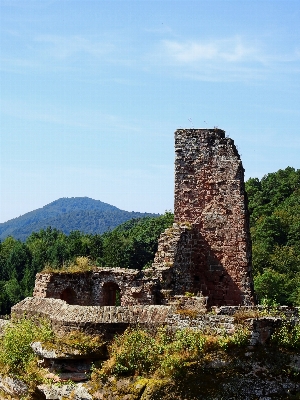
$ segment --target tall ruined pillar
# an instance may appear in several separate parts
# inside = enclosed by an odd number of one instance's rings
[[[188,290],[194,293],[201,291],[203,295],[208,296],[209,305],[248,305],[253,304],[254,298],[251,270],[251,242],[249,228],[249,217],[244,186],[244,171],[240,157],[232,139],[225,137],[225,131],[218,129],[180,129],[175,132],[175,203],[174,208],[175,222],[174,226],[165,232],[160,239],[159,248],[155,258],[154,267],[160,269],[166,269],[167,265],[171,266],[172,273],[168,283],[178,295]]]

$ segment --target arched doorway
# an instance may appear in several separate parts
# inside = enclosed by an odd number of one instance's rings
[[[120,306],[121,304],[120,288],[119,287],[116,283],[112,282],[107,282],[103,284],[103,297],[102,295],[103,301],[103,306]]]
[[[71,305],[75,305],[76,303],[76,294],[74,290],[70,288],[67,288],[61,293],[60,298],[60,299],[65,301],[69,304]]]

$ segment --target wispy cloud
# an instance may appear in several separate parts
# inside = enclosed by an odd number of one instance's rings
[[[243,39],[240,35],[235,37],[209,40],[162,40],[154,57],[161,65],[172,69],[170,71],[179,76],[194,80],[213,81],[244,81],[265,79],[269,75],[275,72],[281,71],[290,72],[299,72],[299,66],[295,65],[300,59],[300,52],[298,48],[289,53],[282,54],[279,52],[273,53],[266,50],[266,43]]]
[[[258,59],[257,49],[253,47],[247,46],[238,38],[231,40],[218,40],[207,42],[188,41],[182,42],[166,40],[162,42],[163,47],[166,51],[168,56],[175,61],[180,63],[187,64],[196,63],[205,60],[222,60],[228,62],[242,62],[251,59]]]
[[[173,61],[185,64],[193,64],[205,60],[222,60],[226,62],[235,62],[256,61],[260,60],[259,51],[255,46],[244,43],[240,37],[237,37],[232,39],[226,39],[207,41],[176,41],[166,40],[162,41],[162,46],[168,57]]]
[[[119,52],[119,45],[115,39],[111,37],[94,35],[90,36],[78,35],[42,35],[22,37],[17,31],[11,32],[6,31],[7,36],[13,36],[16,40],[15,46],[12,50],[8,48],[2,51],[1,70],[4,71],[24,74],[31,70],[47,72],[52,71],[69,71],[78,69],[78,59],[88,67],[93,68],[97,66],[111,63],[115,59]]]
[[[88,54],[94,57],[98,57],[103,55],[109,53],[114,50],[115,46],[110,41],[106,40],[92,40],[88,38],[78,35],[65,36],[51,35],[42,35],[35,38],[34,41],[43,45],[44,52],[48,55],[53,57],[65,59],[79,53],[84,54],[82,53]]]

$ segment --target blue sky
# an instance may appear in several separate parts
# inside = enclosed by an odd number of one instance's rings
[[[173,166],[174,162],[173,133],[178,128],[220,127],[234,140],[242,157],[246,178],[262,176],[288,166],[299,169],[300,139],[300,2],[289,0],[220,0],[173,0],[69,1],[61,0],[1,0],[1,144],[1,166],[0,223],[63,197],[88,196],[130,211],[162,212],[173,208]]]

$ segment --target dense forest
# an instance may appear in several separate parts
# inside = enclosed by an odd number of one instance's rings
[[[131,212],[121,210],[116,207],[106,203],[86,197],[75,197],[71,198],[61,198],[39,209],[32,211],[21,216],[0,224],[0,240],[4,240],[6,237],[11,236],[24,242],[33,232],[37,232],[50,226],[59,230],[68,235],[70,232],[78,230],[81,232],[91,234],[101,234],[108,230],[112,230],[122,223],[133,218],[140,218],[150,216],[158,216],[158,214]]]
[[[264,301],[270,304],[300,305],[300,170],[289,167],[284,170],[280,170],[275,173],[269,173],[260,180],[256,178],[250,178],[246,183],[246,189],[248,194],[253,257],[253,268],[255,289],[260,301]]]
[[[173,214],[167,211],[163,216],[131,219],[112,230],[101,234],[89,234],[76,231],[67,234],[55,228],[49,227],[33,233],[23,242],[10,236],[0,242],[0,314],[9,313],[11,306],[25,297],[31,295],[34,284],[35,274],[43,269],[46,265],[56,268],[64,267],[78,256],[89,257],[95,265],[143,269],[150,265],[157,248],[157,241],[160,234],[173,223]],[[284,170],[268,174],[261,179],[251,178],[246,182],[246,189],[248,194],[253,253],[253,272],[256,292],[260,302],[270,305],[280,304],[300,306],[300,171],[289,167]]]
[[[56,269],[69,264],[78,256],[89,257],[96,266],[124,267],[141,269],[152,263],[157,246],[159,234],[173,223],[173,214],[167,211],[164,215],[157,217],[136,218],[122,224],[118,227],[101,235],[85,234],[78,231],[73,231],[68,235],[54,228],[49,227],[33,233],[23,242],[10,236],[0,243],[0,314],[6,314],[10,312],[11,306],[27,296],[32,295],[36,273],[41,271],[46,265]]]

